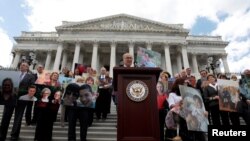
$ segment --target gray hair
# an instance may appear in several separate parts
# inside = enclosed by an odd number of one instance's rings
[[[46,92],[49,92],[49,96],[51,94],[51,90],[48,88],[43,88],[41,92],[41,95]]]

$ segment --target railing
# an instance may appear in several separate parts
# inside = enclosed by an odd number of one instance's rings
[[[55,32],[22,32],[21,38],[22,37],[58,37],[58,34]]]
[[[18,71],[18,70],[17,66],[16,68],[12,67],[4,67],[0,66],[0,70],[7,70],[14,71]]]

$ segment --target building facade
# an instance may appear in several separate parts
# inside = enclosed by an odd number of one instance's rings
[[[200,69],[205,68],[215,71],[212,65],[208,60],[212,61],[216,65],[215,61],[222,60],[225,72],[229,72],[227,61],[227,55],[224,48],[228,45],[228,42],[223,41],[220,36],[195,36],[189,35],[189,31],[183,28],[183,24],[167,24],[142,18],[124,14],[110,16],[91,20],[79,22],[63,22],[62,25],[55,27],[57,32],[22,32],[21,36],[15,37],[14,38],[16,42],[13,47],[13,55],[14,55],[11,67],[17,67],[19,62],[27,55],[31,56],[32,64],[44,64],[46,70],[60,71],[64,66],[74,69],[74,64],[79,63],[89,65],[94,69],[98,71],[103,65],[110,65],[110,75],[113,75],[112,68],[117,65],[118,65],[122,58],[123,53],[129,52],[136,57],[136,51],[138,47],[141,47],[161,53],[161,68],[173,74],[181,71],[182,68],[191,67],[194,73],[198,73]],[[31,69],[35,66],[31,65]]]

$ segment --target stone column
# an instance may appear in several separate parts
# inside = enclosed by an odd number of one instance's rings
[[[98,47],[98,43],[96,40],[93,45],[92,57],[91,66],[95,71],[97,68],[97,61]]]
[[[147,50],[152,50],[152,43],[151,42],[147,42]]]
[[[178,52],[177,53],[177,58],[176,56],[177,62],[177,68],[178,70],[177,69],[178,73],[182,70],[181,54]]]
[[[110,71],[109,72],[111,77],[113,77],[113,67],[115,67],[116,63],[116,42],[112,42],[111,44],[111,48],[110,61]]]
[[[166,42],[164,45],[165,58],[166,66],[166,70],[172,75],[173,75],[172,72],[172,68],[170,55],[169,46]]]
[[[13,63],[11,66],[13,68],[17,68],[18,66],[19,60],[20,62],[21,52],[17,51],[15,51],[15,55]]]
[[[198,74],[199,73],[197,61],[197,57],[195,53],[193,53],[192,55],[192,59],[193,69],[195,70],[193,70],[195,74]]]
[[[59,71],[59,67],[61,58],[61,56],[63,49],[63,43],[59,43],[57,50],[55,59],[54,64],[53,71]]]
[[[35,51],[30,51],[29,54],[30,58],[31,56],[32,61],[30,63],[29,70],[32,71],[35,69],[35,67],[34,69],[36,62],[37,64],[36,55],[37,57],[37,52]]]
[[[50,70],[49,66],[50,68],[51,56],[51,50],[49,50],[48,49],[47,54],[45,65],[45,70]]]
[[[84,56],[82,52],[80,52],[79,59],[79,63],[82,64],[83,64],[83,60]]]
[[[189,68],[189,64],[187,52],[187,46],[185,45],[183,45],[182,48],[181,47],[183,61],[184,69]]]
[[[72,64],[72,68],[71,71],[74,72],[75,63],[78,63],[79,61],[80,48],[80,44],[78,41],[75,46],[75,50]]]
[[[215,62],[214,66],[215,64],[215,72],[216,74],[221,73],[221,67],[220,69],[221,63],[221,56],[219,56],[215,55],[214,58]]]
[[[63,52],[62,64],[61,67],[61,72],[65,66],[66,67],[67,64],[68,54],[65,49]]]
[[[226,73],[230,72],[227,60],[227,55],[223,55],[222,58],[224,68],[225,72]]]
[[[129,52],[132,56],[134,59],[134,44],[131,40],[131,42],[129,42]]]

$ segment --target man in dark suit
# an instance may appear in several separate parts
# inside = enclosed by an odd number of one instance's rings
[[[31,113],[33,102],[34,101],[24,101],[18,100],[17,105],[15,108],[15,114],[14,121],[11,134],[11,140],[14,141],[18,139],[20,131],[22,118],[25,108],[27,108],[25,114],[26,124],[29,125],[30,125],[31,119]],[[20,65],[20,70],[19,85],[18,94],[18,98],[28,93],[28,87],[33,84],[35,83],[35,79],[34,75],[30,72],[29,71],[29,67],[28,63],[24,62],[23,61]]]
[[[135,67],[135,65],[133,61],[133,56],[129,53],[124,53],[123,56],[122,61],[120,61],[119,67]],[[114,88],[112,95],[113,103],[114,101],[115,105],[117,105],[117,101],[118,103],[117,98],[117,92]],[[115,82],[114,80],[112,85],[115,86],[114,82]]]
[[[124,54],[123,55],[123,67],[134,67],[133,61],[133,57],[130,53],[126,53]]]

